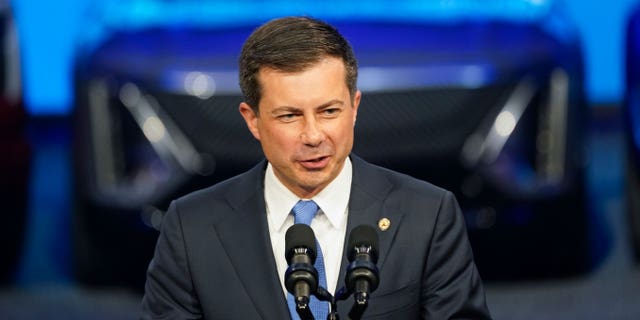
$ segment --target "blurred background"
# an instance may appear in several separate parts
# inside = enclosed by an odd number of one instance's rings
[[[555,0],[307,1],[102,0],[0,1],[0,199],[4,205],[0,212],[0,319],[134,319],[138,316],[147,265],[152,256],[159,223],[171,199],[244,171],[258,161],[261,151],[238,116],[237,57],[243,41],[256,26],[272,18],[289,15],[310,15],[331,22],[349,39],[360,62],[359,87],[364,94],[356,131],[355,152],[368,160],[453,190],[464,212],[478,268],[486,284],[489,307],[496,319],[640,319],[640,62],[640,3],[636,1]]]

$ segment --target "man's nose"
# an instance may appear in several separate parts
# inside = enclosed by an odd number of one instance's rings
[[[315,118],[305,119],[305,123],[301,135],[302,142],[307,145],[316,146],[323,141],[325,136],[320,125]]]

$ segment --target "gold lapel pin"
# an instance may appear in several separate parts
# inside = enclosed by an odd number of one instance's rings
[[[385,218],[379,219],[378,226],[381,231],[385,231],[389,228],[391,223],[389,219]]]

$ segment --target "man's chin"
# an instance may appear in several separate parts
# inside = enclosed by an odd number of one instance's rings
[[[301,178],[299,183],[299,187],[303,189],[307,193],[315,194],[321,190],[329,184],[330,180],[329,175],[322,172],[306,172]]]

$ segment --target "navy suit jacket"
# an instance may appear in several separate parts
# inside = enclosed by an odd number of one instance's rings
[[[274,257],[268,232],[263,186],[266,165],[264,161],[250,171],[206,189],[192,193],[173,202],[164,218],[154,257],[149,266],[142,308],[142,319],[291,319],[279,280],[275,261],[285,257]],[[363,319],[490,319],[481,280],[474,263],[463,218],[454,196],[449,192],[417,179],[372,165],[352,154],[353,174],[348,217],[347,234],[358,225],[367,224],[375,227],[379,237],[379,286],[372,296]],[[345,320],[353,302],[352,298],[338,303],[340,318]],[[346,256],[342,262],[338,286],[343,286],[347,263]],[[384,232],[376,226],[381,218],[388,218],[391,226]]]

